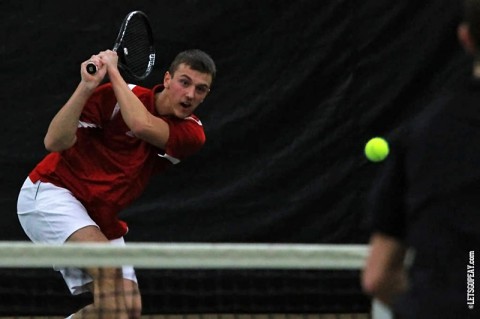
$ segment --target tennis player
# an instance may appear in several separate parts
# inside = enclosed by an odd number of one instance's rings
[[[150,177],[161,172],[200,150],[205,141],[204,129],[200,120],[193,113],[208,95],[216,72],[214,61],[202,50],[190,50],[179,53],[164,76],[163,83],[150,89],[126,84],[117,67],[118,58],[116,52],[108,50],[93,56],[81,64],[81,81],[70,98],[52,119],[44,139],[45,147],[50,152],[31,172],[22,187],[18,199],[18,217],[25,232],[34,243],[62,244],[66,242],[109,242],[114,245],[125,245],[123,236],[128,232],[127,224],[116,215],[135,200],[145,188]],[[135,273],[131,266],[121,269],[108,268],[70,269],[59,269],[73,295],[89,291],[93,292],[93,303],[69,317],[78,318],[139,318],[141,314],[141,298]],[[91,62],[97,65],[99,71],[92,76],[85,71],[86,65]],[[110,80],[107,84],[99,85],[107,73]]]
[[[419,318],[428,319],[480,318],[480,294],[474,289],[480,290],[480,282],[475,275],[475,253],[480,254],[480,231],[480,13],[480,0],[466,0],[464,20],[458,27],[459,41],[473,58],[473,76],[454,90],[442,94],[399,134],[391,140],[391,153],[384,163],[378,164],[379,176],[372,191],[373,233],[371,237],[370,252],[362,277],[363,288],[370,295],[392,306],[394,313],[403,319]]]

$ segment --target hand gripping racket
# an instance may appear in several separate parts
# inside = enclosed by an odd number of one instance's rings
[[[155,52],[152,31],[149,21],[145,13],[138,11],[133,11],[126,16],[122,24],[113,48],[113,51],[117,52],[118,58],[118,65],[121,70],[126,72],[130,76],[137,80],[144,80],[151,72],[155,62]],[[97,71],[97,66],[93,63],[88,63],[86,69],[89,74],[95,74]]]

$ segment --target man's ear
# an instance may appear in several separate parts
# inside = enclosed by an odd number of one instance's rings
[[[469,27],[466,23],[463,23],[458,26],[457,30],[457,34],[459,41],[464,48],[467,52],[468,53],[473,55],[475,54],[477,50],[476,48],[476,44],[470,32],[470,28]]]
[[[164,87],[168,89],[170,84],[171,78],[171,76],[169,72],[167,71],[164,76]]]

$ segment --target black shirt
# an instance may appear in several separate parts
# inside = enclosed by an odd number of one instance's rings
[[[378,165],[378,179],[374,185],[370,199],[373,231],[383,233],[395,237],[413,250],[415,258],[409,273],[411,287],[406,295],[399,300],[397,311],[405,318],[480,318],[480,312],[468,309],[467,296],[467,266],[470,262],[470,251],[477,250],[480,261],[480,80],[473,80],[458,90],[441,96],[428,106],[423,112],[398,134],[389,140],[391,152],[387,159]],[[478,297],[476,306],[480,309],[480,268],[479,266]]]

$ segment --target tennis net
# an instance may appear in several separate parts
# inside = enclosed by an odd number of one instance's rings
[[[294,318],[349,319],[359,319],[370,318],[370,300],[361,292],[359,274],[367,253],[367,246],[361,245],[250,244],[235,244],[129,243],[125,248],[104,244],[92,244],[38,245],[27,242],[0,242],[0,317],[17,318],[21,317],[62,318],[93,302],[92,295],[87,293],[76,296],[71,295],[60,274],[52,269],[52,264],[56,267],[117,267],[123,265],[131,265],[135,268],[141,292],[144,318],[193,318],[240,319]],[[111,314],[105,314],[102,318],[117,318]]]

